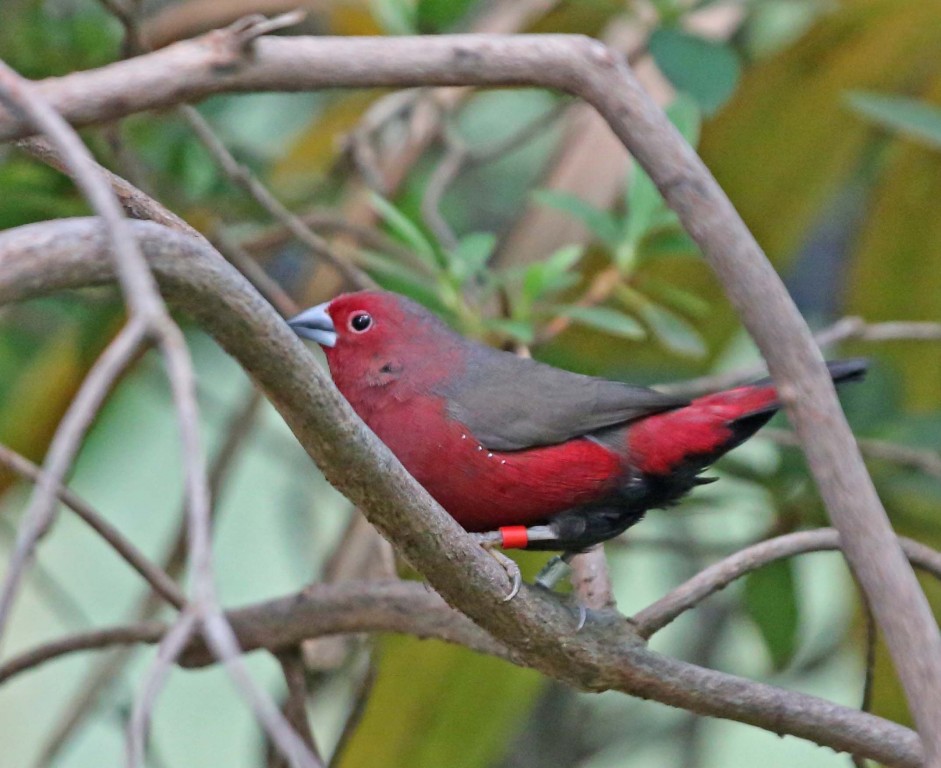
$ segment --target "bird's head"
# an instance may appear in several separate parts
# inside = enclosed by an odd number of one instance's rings
[[[341,295],[330,301],[307,309],[288,321],[292,329],[301,337],[315,341],[323,347],[332,374],[341,391],[350,386],[380,386],[419,371],[427,382],[430,369],[441,367],[461,339],[433,314],[422,307],[396,294],[382,291],[361,291]]]

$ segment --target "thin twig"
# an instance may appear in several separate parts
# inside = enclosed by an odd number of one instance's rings
[[[941,478],[941,452],[899,444],[890,441],[867,438],[858,438],[857,443],[864,456],[885,461],[922,472],[932,476]],[[799,441],[795,433],[785,429],[766,428],[761,431],[760,436],[771,440],[776,444],[793,447],[799,447]]]
[[[219,228],[211,238],[211,242],[228,261],[245,276],[248,281],[264,296],[281,315],[286,318],[291,317],[299,312],[299,307],[285,290],[272,278],[265,271],[262,267],[245,249],[241,244],[236,242]]]
[[[87,673],[78,689],[79,693],[67,706],[40,753],[39,765],[51,764],[67,742],[94,709],[100,698],[114,680],[120,676],[122,670],[131,657],[132,649],[124,647],[103,658]],[[242,447],[250,434],[259,410],[261,398],[254,388],[223,426],[223,440],[212,462],[209,473],[210,494],[214,502],[211,512],[216,513],[223,485]],[[181,516],[182,521],[172,541],[161,559],[161,567],[173,579],[183,572],[186,558],[187,536],[184,499]],[[146,622],[157,614],[160,605],[150,593],[142,597],[130,614],[133,622]]]
[[[147,622],[71,633],[59,639],[40,644],[21,654],[8,659],[0,665],[0,684],[19,674],[66,655],[89,650],[96,650],[123,645],[135,645],[143,643],[155,644],[167,633],[167,626],[160,622]]]
[[[648,638],[688,610],[744,575],[777,560],[811,552],[841,549],[841,535],[833,528],[824,528],[788,534],[763,541],[741,550],[708,567],[649,606],[634,615],[631,620],[640,636]],[[911,539],[899,537],[900,546],[914,566],[941,578],[941,553]]]
[[[377,679],[377,670],[375,664],[370,660],[366,670],[357,688],[352,705],[344,723],[329,763],[329,768],[336,768],[341,762],[349,742],[355,734],[365,714],[368,703]]]
[[[444,247],[453,249],[459,240],[441,213],[441,201],[448,189],[464,168],[476,167],[493,162],[512,152],[545,130],[561,117],[572,103],[567,99],[562,99],[542,114],[509,136],[482,147],[469,147],[450,124],[445,123],[443,135],[445,146],[445,153],[429,177],[421,200],[421,212],[426,224]]]
[[[941,340],[941,323],[925,322],[909,322],[866,323],[862,318],[848,316],[815,333],[814,340],[822,350],[841,342],[853,340],[868,342],[905,341],[922,342],[935,342]],[[735,386],[767,374],[767,367],[760,362],[730,371],[700,377],[682,382],[658,385],[658,389],[667,393],[695,397]]]
[[[307,691],[306,672],[300,646],[278,652],[277,657],[281,667],[287,690],[287,695],[283,704],[283,711],[286,718],[311,752],[318,760],[322,760],[311,729],[307,711]]]
[[[247,167],[237,161],[217,136],[209,124],[195,108],[181,105],[178,111],[190,126],[199,140],[226,175],[249,194],[277,220],[290,230],[294,236],[314,253],[333,266],[353,285],[361,289],[378,287],[376,283],[363,271],[336,253],[327,241],[312,231],[305,223],[282,204]]]
[[[110,545],[136,571],[150,584],[154,591],[176,608],[183,608],[186,598],[173,579],[161,568],[152,562],[129,540],[99,513],[69,488],[60,485],[54,487],[54,491],[59,500],[72,510]],[[7,446],[0,444],[0,462],[11,470],[35,483],[42,481],[42,471],[38,466]]]
[[[385,252],[405,262],[415,258],[413,253],[399,242],[386,235],[381,229],[356,224],[348,220],[340,213],[318,208],[309,212],[297,214],[298,218],[310,228],[330,234],[336,234],[351,238],[365,248]],[[291,233],[284,225],[276,223],[240,241],[240,246],[253,255],[267,252],[283,246],[292,238]]]
[[[133,318],[111,342],[89,371],[55,433],[32,497],[23,517],[0,594],[0,637],[6,626],[20,582],[38,541],[46,532],[54,520],[57,492],[69,470],[83,438],[92,421],[116,380],[135,357],[145,338],[146,326]]]
[[[125,212],[131,218],[154,221],[199,239],[204,239],[198,231],[168,209],[125,179],[96,163],[98,173],[105,177]],[[32,137],[15,142],[16,146],[31,156],[75,179],[75,175],[59,150],[47,140],[39,137]]]
[[[145,676],[132,707],[126,742],[126,768],[138,768],[144,765],[145,748],[153,708],[160,691],[163,687],[174,663],[198,625],[198,613],[191,607],[182,613],[176,623],[163,637],[158,646],[156,658]]]
[[[865,675],[860,710],[864,712],[871,711],[875,672],[877,633],[877,628],[873,614],[866,601],[862,595],[862,609],[864,617],[865,633]],[[856,768],[868,768],[868,761],[863,757],[852,754],[851,759]]]
[[[67,627],[89,628],[94,623],[78,599],[53,570],[45,567],[40,557],[35,556],[29,573],[36,590],[43,597],[58,620]],[[0,516],[0,537],[4,538],[4,543],[10,545],[16,540],[16,526],[4,516]]]

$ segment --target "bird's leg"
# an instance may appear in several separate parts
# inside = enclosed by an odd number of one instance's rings
[[[522,526],[504,526],[495,531],[469,534],[497,560],[506,571],[512,582],[510,593],[504,598],[505,603],[517,595],[522,583],[522,577],[518,566],[514,561],[496,549],[526,548],[532,542],[549,542],[557,540],[557,534],[554,529],[546,525],[528,527]]]
[[[525,548],[529,542],[551,542],[558,541],[558,535],[554,528],[544,525],[528,527],[518,526],[504,527],[497,530],[480,533],[469,534],[503,566],[512,582],[511,592],[504,598],[504,603],[515,597],[521,587],[522,579],[519,568],[515,562],[495,548]],[[550,591],[571,572],[570,560],[579,552],[566,550],[562,555],[551,558],[535,578],[536,584]],[[575,602],[578,613],[576,632],[582,629],[587,619],[587,608],[580,602]]]
[[[500,531],[491,531],[483,533],[471,533],[470,535],[503,567],[511,581],[511,587],[509,593],[502,599],[507,602],[518,594],[522,584],[522,577],[519,567],[513,560],[495,548],[503,545],[503,538]]]
[[[521,587],[522,579],[519,569],[515,562],[500,552],[495,548],[510,549],[523,549],[534,543],[550,543],[558,541],[558,532],[551,526],[544,525],[526,527],[522,526],[504,526],[495,531],[469,534],[504,567],[512,581],[511,591],[504,600],[507,601],[515,597]],[[555,556],[537,576],[536,583],[550,589],[569,572],[568,560],[574,553],[565,553],[561,558]]]
[[[571,573],[571,567],[570,563],[576,552],[567,551],[561,555],[552,557],[541,570],[536,577],[535,583],[551,591],[560,581]]]
[[[567,551],[550,559],[536,577],[535,584],[551,591],[564,578],[568,577],[572,572],[571,561],[579,552]],[[577,618],[576,632],[580,631],[585,625],[587,618],[587,607],[576,596],[575,601],[575,607],[578,613]]]

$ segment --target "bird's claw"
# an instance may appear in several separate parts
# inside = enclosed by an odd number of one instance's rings
[[[503,598],[503,602],[509,602],[519,593],[523,581],[520,569],[516,562],[496,549],[502,539],[499,532],[488,532],[471,534],[482,548],[486,551],[504,568],[511,583],[509,593]]]
[[[578,616],[575,632],[578,633],[586,624],[588,613],[586,606],[582,602],[577,602],[576,605]]]
[[[519,592],[522,585],[522,577],[520,569],[516,562],[501,552],[491,548],[487,548],[487,551],[499,562],[506,572],[511,582],[510,591],[501,601],[508,602],[514,598]]]

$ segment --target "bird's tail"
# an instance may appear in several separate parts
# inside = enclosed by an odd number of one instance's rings
[[[630,431],[630,454],[633,465],[649,475],[664,475],[680,471],[699,472],[727,452],[741,444],[771,419],[780,406],[776,390],[769,378],[757,382],[697,398],[685,407],[649,417],[634,425]],[[862,379],[869,363],[863,359],[848,359],[826,363],[834,382],[841,383]]]

